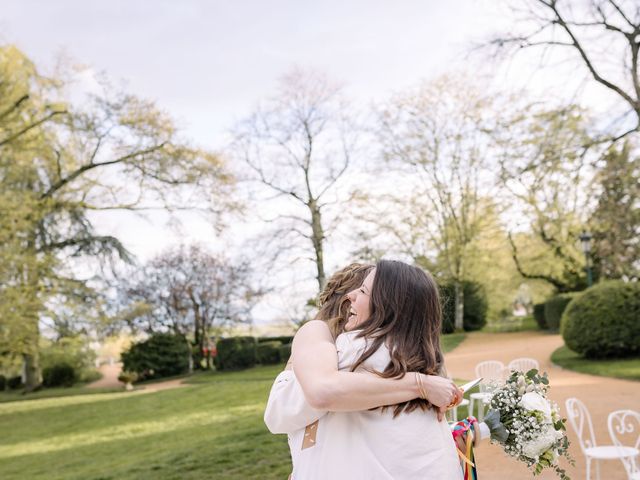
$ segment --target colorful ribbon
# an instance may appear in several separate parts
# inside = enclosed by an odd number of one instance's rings
[[[458,454],[462,461],[461,465],[463,469],[464,476],[464,480],[478,480],[477,469],[475,463],[475,457],[473,448],[474,438],[474,429],[473,424],[476,420],[474,417],[470,416],[465,419],[458,422],[453,426],[452,432],[454,440],[466,433],[466,441],[465,448],[466,452],[462,452],[458,447],[456,441],[456,446]]]

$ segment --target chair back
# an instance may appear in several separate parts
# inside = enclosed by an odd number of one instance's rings
[[[632,410],[618,410],[610,413],[608,417],[608,426],[609,434],[614,445],[619,447],[626,446],[633,447],[639,450],[640,446],[640,413]],[[621,460],[630,479],[635,474],[640,473],[640,469],[636,458],[630,457],[623,457]]]
[[[539,370],[539,364],[536,359],[525,357],[517,358],[513,360],[509,363],[507,367],[509,371],[516,370],[525,373],[532,369],[536,369]]]
[[[588,410],[582,402],[576,398],[573,397],[566,400],[565,404],[567,411],[567,417],[578,438],[583,455],[586,449],[597,446],[596,443],[591,418]]]
[[[483,377],[483,380],[480,385],[480,392],[484,393],[492,390],[493,384],[498,384],[504,380],[504,374],[505,366],[503,362],[492,360],[484,361],[476,365],[475,372],[477,377]]]

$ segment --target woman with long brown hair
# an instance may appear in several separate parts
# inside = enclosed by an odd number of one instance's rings
[[[392,475],[394,462],[381,462],[377,457],[385,458],[384,450],[392,451],[398,444],[385,445],[384,439],[389,440],[389,428],[401,436],[414,435],[403,449],[411,452],[411,444],[429,443],[426,437],[436,435],[435,450],[444,462],[438,472],[447,472],[451,476],[425,478],[458,478],[459,469],[451,435],[445,421],[438,425],[438,408],[459,402],[460,392],[451,381],[436,375],[442,371],[442,355],[439,345],[439,302],[435,282],[422,272],[401,262],[383,262],[378,263],[378,282],[372,267],[357,269],[361,279],[368,270],[367,276],[358,288],[346,295],[345,279],[355,276],[343,271],[342,281],[327,285],[324,305],[334,292],[340,300],[339,315],[331,322],[313,321],[302,327],[295,338],[292,357],[295,375],[290,371],[288,380],[275,381],[265,419],[272,432],[288,432],[294,467],[293,478],[414,478]],[[425,465],[422,449],[404,457],[405,470],[421,474],[432,466]],[[393,409],[365,411],[382,405],[394,405]],[[342,329],[353,330],[361,330],[340,334]],[[310,430],[303,425],[313,422]]]

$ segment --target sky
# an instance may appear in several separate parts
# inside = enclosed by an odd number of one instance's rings
[[[467,57],[471,42],[483,40],[489,32],[506,28],[509,20],[497,6],[500,2],[485,0],[404,0],[395,2],[376,0],[323,1],[293,0],[246,0],[240,1],[204,0],[111,0],[107,2],[92,2],[80,0],[2,0],[0,10],[0,41],[15,44],[29,55],[38,65],[51,66],[60,53],[88,67],[88,75],[104,72],[113,80],[124,83],[129,92],[152,99],[175,118],[188,136],[204,147],[216,150],[223,148],[227,132],[237,121],[250,113],[257,103],[273,94],[279,78],[294,66],[318,70],[344,85],[349,96],[364,103],[377,100],[439,74],[458,70],[473,74],[481,60]],[[142,260],[179,241],[215,242],[212,227],[196,214],[182,213],[183,228],[178,232],[167,227],[167,215],[153,214],[144,219],[129,214],[111,213],[96,218],[97,228],[117,235]],[[500,82],[511,83],[516,81],[543,90],[546,78],[532,80],[531,72],[519,66],[505,66]],[[235,224],[231,231],[255,231],[256,225]],[[266,309],[259,317],[275,317],[277,312]]]

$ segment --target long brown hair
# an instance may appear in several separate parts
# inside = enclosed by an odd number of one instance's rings
[[[426,374],[440,374],[443,369],[443,356],[440,344],[440,336],[442,320],[442,312],[437,283],[432,276],[419,268],[397,261],[382,260],[377,263],[370,298],[370,317],[362,323],[360,336],[369,339],[368,346],[351,368],[352,372],[375,353],[383,343],[388,347],[391,359],[389,364],[383,372],[376,372],[381,376],[387,378],[401,378],[408,372],[418,372]],[[394,417],[403,411],[410,412],[418,408],[425,410],[431,408],[431,404],[422,398],[394,405]]]
[[[374,266],[358,263],[352,263],[333,274],[320,294],[318,298],[319,311],[315,318],[326,321],[334,339],[344,331],[344,327],[349,317],[350,305],[347,295],[350,291],[354,290],[361,286],[364,279]]]

